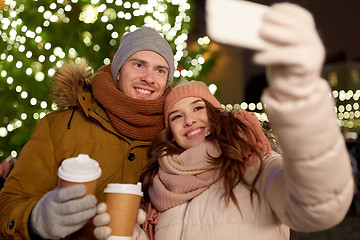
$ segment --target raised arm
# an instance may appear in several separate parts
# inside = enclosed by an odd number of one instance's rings
[[[350,162],[343,135],[337,125],[334,110],[335,106],[328,83],[320,77],[325,53],[323,45],[318,35],[312,15],[304,9],[293,4],[284,3],[274,5],[264,18],[264,22],[261,32],[261,36],[269,41],[278,45],[277,47],[257,53],[254,57],[254,62],[267,66],[267,74],[269,86],[261,96],[272,127],[279,140],[284,163],[264,174],[268,174],[266,189],[266,196],[273,210],[279,219],[294,230],[303,231],[319,231],[333,226],[341,221],[346,213],[353,197],[353,181]]]

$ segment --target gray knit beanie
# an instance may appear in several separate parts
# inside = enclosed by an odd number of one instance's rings
[[[129,57],[135,53],[139,51],[143,51],[148,50],[153,51],[161,55],[167,62],[169,66],[169,71],[167,80],[166,89],[172,83],[174,71],[174,56],[171,48],[168,42],[155,30],[149,27],[142,27],[133,32],[125,34],[122,38],[120,42],[120,46],[114,56],[111,67],[111,72],[116,85],[117,83],[117,76],[122,66]]]

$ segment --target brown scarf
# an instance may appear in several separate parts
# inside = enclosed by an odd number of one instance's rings
[[[168,88],[160,99],[154,100],[141,100],[132,98],[127,96],[116,87],[110,71],[110,65],[107,65],[100,68],[92,80],[92,86],[94,98],[104,107],[110,119],[112,124],[117,131],[122,134],[133,139],[144,140],[153,140],[159,132],[164,129],[163,107],[165,99],[171,88]]]

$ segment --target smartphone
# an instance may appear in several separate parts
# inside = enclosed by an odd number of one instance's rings
[[[259,35],[259,29],[262,23],[262,19],[265,12],[269,10],[269,6],[243,0],[206,0],[205,4],[206,18],[206,30],[211,40],[220,43],[255,50],[264,50],[273,47],[274,45],[261,38]]]

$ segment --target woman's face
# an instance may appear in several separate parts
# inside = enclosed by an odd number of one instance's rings
[[[177,144],[184,149],[187,149],[200,143],[204,141],[207,134],[209,130],[209,125],[206,106],[204,101],[200,98],[196,97],[188,97],[183,99],[182,99],[173,105],[169,112],[168,118],[170,129],[172,133]]]

